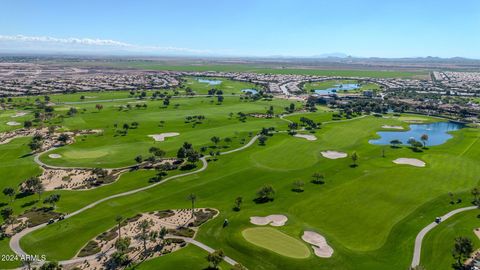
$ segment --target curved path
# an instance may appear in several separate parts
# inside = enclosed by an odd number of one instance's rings
[[[163,181],[152,184],[148,186],[125,192],[109,196],[94,202],[88,205],[65,216],[65,220],[66,219],[81,213],[102,203],[109,200],[134,194],[143,191],[147,190],[174,179],[194,174],[199,173],[207,169],[209,163],[205,160],[210,156],[207,155],[199,159],[202,161],[202,167],[198,170],[177,175],[166,178]],[[12,236],[9,243],[10,248],[19,256],[24,256],[28,254],[24,251],[23,251],[20,245],[20,239],[27,234],[45,227],[47,226],[47,222],[34,227],[28,228]],[[225,152],[221,153],[221,155],[229,154],[235,152],[240,151],[252,145],[256,140],[259,136],[254,136],[248,143],[241,147]]]
[[[418,266],[420,263],[421,251],[422,243],[423,239],[428,232],[437,226],[440,223],[432,222],[421,230],[416,237],[414,250],[413,257],[411,265],[412,268]],[[442,222],[451,217],[459,213],[476,209],[479,207],[475,206],[469,206],[471,207],[466,207],[457,209],[450,212],[440,217]]]

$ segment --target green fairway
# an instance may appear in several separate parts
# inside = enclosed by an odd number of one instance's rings
[[[259,227],[255,228],[249,228],[242,231],[242,236],[249,242],[253,244],[272,251],[281,255],[288,257],[299,259],[308,258],[310,254],[308,247],[300,241],[273,228],[263,227]]]
[[[19,241],[23,249],[30,254],[45,254],[49,260],[69,260],[91,239],[115,226],[116,215],[127,217],[160,209],[184,209],[192,206],[186,197],[193,192],[197,197],[196,207],[211,207],[219,210],[219,217],[203,225],[195,236],[197,240],[215,249],[222,249],[230,257],[251,269],[330,269],[361,270],[384,269],[403,270],[409,267],[416,234],[437,216],[463,206],[471,205],[470,189],[478,184],[480,150],[480,131],[474,128],[465,128],[451,133],[454,137],[443,144],[416,152],[406,147],[395,148],[368,143],[384,125],[408,126],[409,121],[438,122],[438,118],[404,114],[397,116],[390,114],[380,117],[365,115],[354,119],[331,120],[337,109],[318,106],[318,112],[305,112],[302,102],[280,99],[242,100],[238,91],[253,86],[246,83],[233,83],[227,80],[216,87],[234,86],[235,95],[229,95],[219,104],[214,96],[174,97],[166,107],[161,100],[150,100],[151,91],[142,102],[147,107],[135,107],[127,91],[93,93],[88,95],[114,99],[103,103],[103,109],[96,109],[94,104],[83,101],[73,104],[60,103],[54,106],[56,117],[46,121],[45,125],[61,126],[61,130],[100,129],[102,133],[75,137],[75,142],[41,155],[40,160],[52,166],[110,168],[134,165],[136,156],[149,157],[149,147],[155,146],[165,151],[167,157],[175,157],[180,146],[185,142],[192,143],[194,149],[206,155],[229,151],[245,146],[263,128],[273,129],[263,146],[257,140],[241,151],[210,158],[205,170],[158,184],[152,188],[103,202],[67,219],[28,234]],[[105,197],[152,185],[149,181],[158,171],[152,170],[133,170],[122,175],[116,182],[89,190],[57,190],[43,192],[41,201],[37,195],[20,196],[11,202],[2,194],[3,207],[13,207],[15,217],[32,208],[45,206],[42,199],[54,193],[62,195],[55,211],[71,213]],[[28,147],[31,138],[18,138],[0,146],[0,186],[17,188],[22,181],[41,172]],[[456,217],[435,229],[426,237],[422,259],[429,268],[446,266],[450,260],[438,258],[447,255],[451,247],[450,238],[471,230],[477,218],[466,213],[455,224]],[[144,262],[138,269],[169,269],[176,264],[184,268],[207,265],[205,252],[190,245],[185,249]],[[310,248],[299,239],[304,230],[320,231],[335,251],[333,258],[325,259],[310,255]],[[298,132],[314,135],[318,140],[310,141],[287,134],[289,121],[300,122],[303,116],[321,124],[319,129]],[[248,219],[252,216],[265,216],[271,214],[286,214],[289,219],[287,225],[279,228],[263,227],[253,228]],[[274,201],[255,204],[258,189],[267,183],[275,189]],[[285,117],[262,118],[247,114],[264,114],[272,107],[276,115],[283,114],[292,101],[298,111]],[[424,168],[393,164],[393,160],[400,157],[421,159],[428,165]],[[1,116],[6,120],[16,111],[29,111],[25,119],[33,118],[32,105],[18,105],[17,109],[2,112]],[[346,152],[348,157],[334,160],[323,157],[320,152],[327,150]],[[178,131],[178,135],[156,143],[149,135]],[[212,87],[192,81],[191,90],[203,94]],[[460,228],[434,236],[449,222]],[[324,184],[311,183],[313,173],[324,174]],[[58,100],[71,101],[81,98],[78,94],[58,96]],[[237,197],[244,199],[240,211],[232,210]],[[303,182],[303,192],[292,192],[294,182]],[[462,199],[460,203],[450,204],[449,192]],[[5,253],[10,253],[7,240],[2,240],[0,247]],[[358,155],[357,167],[352,167],[351,155],[355,151]],[[186,171],[172,170],[166,177],[178,175]],[[14,267],[13,263],[0,262],[0,268]],[[75,115],[66,115],[72,106],[78,109]],[[60,154],[62,158],[52,159],[47,156],[52,153]],[[199,170],[202,162],[196,162],[197,167],[188,171]],[[22,102],[36,99],[23,96]],[[183,264],[180,259],[185,256],[190,258]],[[199,115],[203,116],[202,120],[190,120]],[[220,141],[214,144],[212,137],[219,137]],[[229,221],[228,227],[222,226],[225,219]],[[139,127],[131,128],[133,122],[137,122]]]

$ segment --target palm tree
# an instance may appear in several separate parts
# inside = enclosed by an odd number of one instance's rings
[[[356,163],[358,159],[358,156],[356,152],[353,152],[351,156],[351,157],[353,164],[352,164],[355,168],[357,165],[357,163]]]
[[[121,237],[121,223],[122,223],[124,219],[121,215],[117,215],[115,219],[116,222],[118,226],[118,239],[122,238]]]
[[[148,232],[147,232],[151,225],[149,221],[148,220],[144,220],[138,224],[138,228],[141,230],[139,237],[143,242],[144,252],[144,254],[146,254],[147,248],[146,249],[146,244],[149,239],[149,237]]]
[[[420,138],[423,143],[424,149],[426,146],[426,142],[428,141],[429,137],[427,134],[425,134],[421,135],[421,138]]]
[[[192,205],[192,218],[194,217],[195,201],[196,203],[197,197],[194,193],[192,193],[188,195],[187,198],[187,199],[191,201]]]

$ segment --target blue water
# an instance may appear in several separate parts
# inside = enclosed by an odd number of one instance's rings
[[[241,92],[246,93],[251,93],[253,95],[257,94],[259,92],[255,89],[242,89]]]
[[[202,79],[198,79],[198,82],[203,83],[208,83],[210,85],[218,85],[222,83],[222,81],[220,80],[216,80]]]
[[[464,127],[464,125],[458,123],[450,122],[435,122],[437,123],[423,124],[410,124],[410,130],[406,131],[382,131],[376,133],[381,137],[378,139],[370,140],[369,143],[379,145],[386,145],[390,144],[390,141],[397,139],[401,141],[403,144],[407,144],[407,142],[411,137],[421,142],[420,138],[423,134],[427,134],[429,138],[427,142],[426,141],[427,146],[432,146],[439,145],[444,143],[453,136],[446,132],[458,130]]]
[[[358,84],[338,84],[334,87],[325,89],[315,89],[314,92],[318,94],[334,94],[338,92],[345,91],[349,91],[358,89],[361,86]]]

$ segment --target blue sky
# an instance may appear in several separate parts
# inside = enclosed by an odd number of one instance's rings
[[[459,56],[480,59],[480,0],[445,1],[415,0],[389,1],[355,0],[314,1],[294,0],[290,1],[270,0],[215,1],[211,0],[193,1],[151,1],[139,0],[133,1],[85,0],[69,1],[1,0],[0,5],[0,52],[21,51],[83,51],[103,53],[182,54],[211,55],[262,56],[280,55],[289,56],[308,56],[339,52],[355,56],[400,57],[433,56],[448,57]]]

